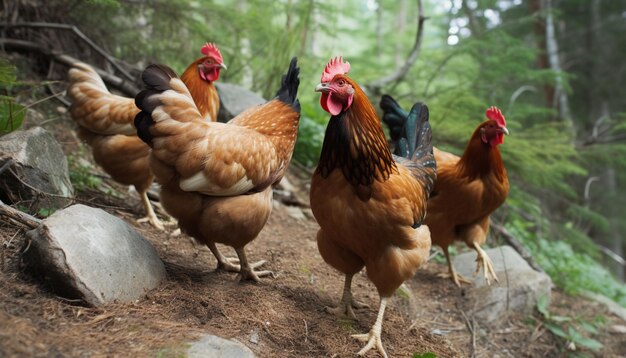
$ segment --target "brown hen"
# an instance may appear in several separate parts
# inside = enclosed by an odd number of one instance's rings
[[[246,258],[244,247],[256,237],[264,226],[271,212],[273,186],[279,182],[284,175],[290,161],[295,143],[300,115],[300,105],[296,98],[299,82],[299,71],[294,58],[275,98],[265,104],[251,108],[226,123],[208,123],[203,120],[186,87],[171,69],[160,65],[149,66],[143,73],[143,79],[147,89],[141,92],[136,99],[137,106],[142,110],[135,119],[139,137],[152,147],[150,165],[161,188],[161,201],[166,211],[178,220],[179,225],[183,231],[208,246],[218,260],[218,268],[239,272],[242,280],[258,281],[260,276],[270,275],[270,271],[253,271],[263,262],[251,265]],[[219,252],[215,243],[222,243],[233,247],[238,255],[240,266],[230,261]]]

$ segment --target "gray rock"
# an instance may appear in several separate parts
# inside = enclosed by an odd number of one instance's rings
[[[23,258],[27,268],[37,276],[42,277],[55,292],[65,297],[84,300],[87,304],[96,306],[115,301],[130,301],[140,298],[148,291],[158,286],[166,277],[166,272],[163,264],[152,245],[124,221],[102,210],[82,205],[74,205],[57,212],[45,219],[40,227],[28,232]]]
[[[506,318],[509,312],[518,312],[530,314],[536,306],[538,298],[544,295],[550,298],[552,283],[548,275],[533,270],[523,258],[511,246],[503,246],[485,250],[493,262],[496,273],[500,282],[487,287],[482,269],[478,274],[473,285],[467,289],[468,296],[471,302],[470,306],[477,319],[488,322],[492,322]],[[472,251],[455,257],[453,263],[459,274],[469,278],[474,274],[476,267],[476,253]]]
[[[58,143],[52,135],[41,127],[34,127],[24,131],[16,131],[0,137],[0,169],[0,186],[0,198],[8,204],[19,204],[26,207],[35,212],[41,209],[54,209],[63,207],[69,204],[74,191],[69,178],[67,160]]]
[[[219,82],[214,82],[219,95],[220,101],[220,107],[218,115],[218,121],[222,122],[226,122],[250,107],[265,103],[265,99],[257,94],[242,87],[234,84]]]
[[[254,352],[240,342],[225,339],[211,335],[206,335],[192,343],[190,348],[187,351],[187,358],[255,358]]]

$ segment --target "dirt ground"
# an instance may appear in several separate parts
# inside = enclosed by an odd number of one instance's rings
[[[357,311],[358,321],[340,320],[325,311],[324,307],[338,303],[344,278],[324,263],[318,252],[315,241],[316,223],[310,219],[294,218],[286,206],[277,204],[266,226],[258,238],[246,248],[251,260],[268,259],[264,268],[274,271],[276,278],[264,278],[259,284],[239,283],[234,273],[214,272],[216,261],[207,248],[195,245],[187,236],[171,237],[135,220],[143,215],[137,194],[130,194],[133,200],[123,200],[96,190],[78,193],[77,202],[101,208],[125,220],[152,243],[165,263],[169,280],[136,302],[115,304],[94,308],[58,297],[22,270],[19,253],[24,241],[24,229],[0,220],[0,357],[46,356],[55,357],[109,356],[114,357],[182,357],[190,341],[207,333],[238,340],[248,346],[260,357],[353,357],[363,344],[349,336],[354,333],[366,333],[374,322],[378,307],[377,291],[364,275],[356,275],[353,285],[354,297],[370,306]],[[487,326],[467,316],[465,291],[436,276],[447,269],[444,265],[431,261],[407,284],[413,293],[412,299],[398,293],[388,306],[383,326],[383,343],[391,357],[405,357],[432,352],[438,357],[529,357],[566,356],[565,342],[554,337],[537,318],[513,315],[496,326]],[[606,346],[601,352],[577,351],[581,356],[626,357],[626,337],[608,333],[608,326],[625,323],[612,316],[600,305],[554,291],[552,306],[559,314],[591,318],[601,315],[605,317],[605,328],[601,328],[599,338]],[[46,125],[62,143],[67,153],[76,153],[78,145],[65,120]],[[306,181],[293,174],[289,177],[297,189],[297,196],[306,202]],[[128,195],[125,188],[104,180],[119,192]],[[225,253],[234,256],[234,251],[222,247]],[[366,356],[375,357],[376,353],[372,351]]]

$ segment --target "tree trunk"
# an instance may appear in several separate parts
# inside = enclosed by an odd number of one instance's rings
[[[242,63],[243,63],[241,85],[246,88],[254,88],[254,77],[251,69],[249,65],[248,65],[251,60],[251,46],[249,38],[246,37],[245,33],[238,39],[238,43],[240,55],[243,60]],[[239,12],[245,13],[247,9],[247,4],[246,0],[238,0],[236,5]]]
[[[604,247],[608,248],[613,253],[623,258],[624,256],[622,239],[620,235],[619,228],[618,211],[605,214],[609,217],[609,233],[604,237],[599,240]],[[607,168],[603,177],[604,187],[608,195],[613,198],[617,197],[617,179],[615,169],[611,167]],[[606,260],[606,265],[609,269],[619,280],[623,282],[625,278],[625,273],[626,267],[614,260]]]
[[[378,6],[376,10],[376,47],[378,53],[383,53],[384,34],[383,27],[383,10],[382,1],[378,0],[377,3]]]
[[[552,7],[552,0],[545,0],[546,18],[546,47],[550,69],[557,74],[554,93],[555,97],[551,106],[559,109],[559,117],[561,120],[566,122],[571,126],[573,125],[569,105],[568,96],[564,88],[563,83],[562,70],[560,64],[558,44],[556,37]]]
[[[535,17],[534,26],[534,32],[538,51],[537,62],[538,69],[549,69],[549,65],[547,53],[546,38],[546,24],[544,19],[541,15],[542,7],[542,0],[529,0],[529,11],[531,15]],[[546,106],[551,106],[554,102],[554,87],[549,84],[544,84],[544,97]]]
[[[588,114],[589,123],[592,127],[595,120],[598,116],[599,109],[598,107],[597,88],[599,87],[597,81],[596,56],[587,56],[587,73],[589,84],[587,88]],[[587,54],[598,54],[598,39],[596,35],[596,31],[600,22],[600,0],[591,0],[589,4],[589,19],[587,29]]]
[[[403,34],[406,29],[407,0],[400,0],[397,14],[396,19],[396,34]],[[396,43],[395,60],[396,69],[402,66],[404,60],[402,54],[403,44],[399,41],[397,41]],[[398,40],[401,36],[397,36]]]

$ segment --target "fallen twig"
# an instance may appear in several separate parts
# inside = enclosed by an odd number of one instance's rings
[[[532,256],[528,250],[510,233],[501,225],[497,224],[492,221],[490,227],[492,231],[504,239],[504,241],[519,253],[528,263],[533,269],[539,272],[544,272],[542,268],[535,262]]]
[[[471,335],[471,346],[470,357],[473,357],[472,358],[476,356],[476,342],[475,321],[473,314],[471,322],[465,313],[462,309],[459,309],[459,310],[461,314],[464,319],[467,328]]]
[[[4,216],[17,222],[30,229],[35,229],[40,225],[42,221],[28,214],[24,213],[5,204],[0,200],[0,216]]]
[[[82,61],[68,55],[54,51],[34,42],[14,39],[0,38],[0,47],[1,47],[7,50],[32,52],[36,52],[53,59],[69,67]],[[113,87],[127,95],[133,97],[140,91],[131,81],[120,78],[92,65],[92,66],[107,84]]]
[[[35,22],[21,22],[17,23],[0,23],[0,27],[9,28],[19,27],[34,28],[42,28],[55,29],[68,30],[74,33],[90,47],[106,59],[114,67],[129,80],[133,82],[134,77],[118,64],[116,59],[108,54],[101,48],[97,45],[75,26],[66,24]]]

